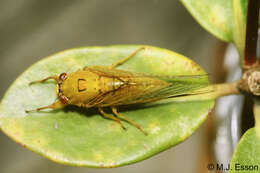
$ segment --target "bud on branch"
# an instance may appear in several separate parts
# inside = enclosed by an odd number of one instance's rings
[[[259,67],[248,70],[244,73],[238,87],[239,87],[240,90],[252,94],[256,96],[260,96],[260,67]]]

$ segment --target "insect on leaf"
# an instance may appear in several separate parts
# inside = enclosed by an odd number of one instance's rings
[[[125,105],[119,108],[119,112],[141,126],[148,133],[147,137],[130,124],[124,121],[122,123],[128,130],[122,129],[120,125],[114,121],[102,117],[96,108],[87,109],[75,107],[66,107],[62,109],[26,113],[25,110],[30,110],[53,103],[57,98],[55,81],[51,81],[29,85],[30,82],[43,79],[49,76],[58,75],[64,72],[69,74],[85,67],[102,66],[108,66],[117,61],[127,56],[142,46],[140,45],[125,46],[89,47],[68,50],[43,59],[30,67],[19,77],[15,81],[6,93],[0,104],[0,126],[3,132],[15,141],[21,144],[27,148],[44,156],[56,162],[70,165],[94,167],[115,167],[134,163],[146,159],[183,141],[189,137],[201,124],[206,118],[208,113],[213,106],[214,100],[206,100],[182,102],[172,102],[168,103],[159,102],[137,105]],[[145,46],[145,49],[139,52],[125,63],[115,68],[129,72],[144,74],[172,82],[171,87],[157,91],[154,96],[162,97],[163,94],[176,93],[184,94],[187,93],[192,93],[201,88],[209,83],[204,71],[196,64],[187,58],[179,54],[163,49],[149,46]],[[90,87],[87,82],[82,89]],[[106,113],[111,113],[110,110],[105,109]]]

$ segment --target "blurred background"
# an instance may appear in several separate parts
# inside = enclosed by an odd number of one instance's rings
[[[165,0],[163,1],[155,0],[57,0],[53,1],[49,0],[40,1],[30,0],[0,0],[0,36],[1,40],[0,49],[0,98],[2,98],[5,92],[12,82],[27,68],[34,63],[47,56],[66,49],[87,46],[98,46],[118,44],[146,44],[169,49],[182,54],[192,59],[205,69],[210,75],[211,81],[215,83],[224,81],[226,72],[223,66],[226,45],[218,40],[203,29],[190,15],[179,1]],[[207,120],[189,139],[182,143],[149,159],[132,165],[111,169],[98,169],[70,167],[54,163],[20,146],[7,137],[2,133],[0,133],[0,173],[44,173],[42,172],[55,173],[59,172],[68,173],[113,173],[129,172],[152,173],[162,172],[166,173],[179,172],[185,173],[208,172],[207,168],[207,164],[214,163],[214,146],[212,141],[215,141],[215,125],[216,119],[212,111]]]

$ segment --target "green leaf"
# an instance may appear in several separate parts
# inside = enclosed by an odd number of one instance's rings
[[[232,170],[228,171],[231,173],[235,173],[239,172],[240,173],[255,173],[253,172],[258,173],[260,169],[260,156],[259,158],[260,152],[260,137],[255,128],[251,128],[245,133],[238,144],[234,153],[232,157],[231,164],[231,166],[230,166]]]
[[[243,136],[238,144],[234,153],[232,157],[231,164],[232,169],[231,173],[234,172],[246,172],[244,173],[251,172],[259,172],[260,170],[260,156],[259,158],[260,152],[260,104],[260,100],[257,98],[255,98],[254,101],[255,102],[254,106],[255,126],[255,127],[248,130]],[[240,170],[246,168],[244,167],[248,167],[248,170]]]
[[[241,57],[243,57],[243,53],[245,41],[246,20],[247,10],[247,6],[248,0],[181,0],[184,5],[196,20],[207,30],[221,40],[229,42],[233,42],[237,47]]]
[[[254,101],[254,113],[255,123],[255,127],[257,131],[257,132],[260,136],[260,100],[259,98],[255,98]]]
[[[133,163],[148,158],[181,142],[188,138],[201,124],[207,118],[208,111],[215,105],[213,100],[178,102],[174,101],[169,103],[160,102],[146,105],[132,106],[126,106],[119,109],[121,113],[141,125],[148,134],[147,137],[137,129],[125,122],[123,122],[127,129],[125,132],[116,122],[105,119],[101,116],[96,109],[70,108],[30,113],[25,113],[25,110],[29,110],[48,105],[54,102],[56,98],[56,88],[55,84],[52,80],[42,84],[36,84],[29,86],[29,82],[41,79],[53,75],[57,75],[63,72],[71,72],[81,69],[85,66],[98,65],[108,65],[130,54],[141,46],[124,46],[90,47],[82,48],[65,51],[46,58],[33,65],[20,76],[12,85],[2,100],[0,107],[0,126],[3,132],[14,140],[27,148],[40,154],[43,156],[60,163],[79,166],[100,167],[114,167]],[[181,55],[164,49],[146,46],[146,49],[140,52],[124,64],[117,68],[135,72],[141,72],[156,75],[181,75],[206,74],[198,65]]]
[[[244,58],[245,41],[246,35],[246,24],[247,10],[248,0],[233,0],[233,42],[236,46],[240,55],[241,59]]]

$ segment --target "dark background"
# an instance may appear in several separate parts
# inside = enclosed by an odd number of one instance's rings
[[[214,78],[214,69],[216,69],[216,52],[219,42],[202,28],[196,22],[190,15],[179,1],[165,0],[70,0],[37,0],[0,0],[0,98],[2,98],[4,93],[18,75],[31,65],[44,57],[66,49],[85,46],[99,46],[117,44],[144,44],[156,46],[169,49],[182,54],[192,59],[203,67],[210,74],[210,78]],[[133,165],[112,169],[99,169],[81,168],[65,166],[54,163],[32,152],[27,150],[15,143],[0,132],[0,173],[38,173],[45,172],[52,173],[61,172],[66,173],[97,172],[101,173],[138,172],[146,173],[171,172],[177,172],[188,173],[199,172],[200,167],[207,167],[206,163],[201,163],[202,154],[204,149],[202,145],[205,124],[186,141],[180,145],[146,160]]]

